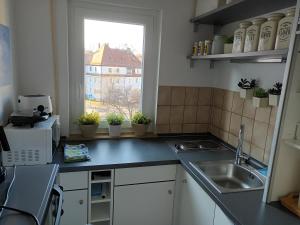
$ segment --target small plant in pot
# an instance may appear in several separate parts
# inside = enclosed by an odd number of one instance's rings
[[[151,119],[147,117],[140,112],[138,112],[133,115],[131,123],[132,125],[132,127],[136,135],[137,136],[141,136],[145,135],[146,132],[150,123],[151,123]]]
[[[269,102],[268,97],[268,93],[265,89],[261,88],[258,88],[254,90],[253,99],[253,106],[256,107],[267,107]]]
[[[249,80],[245,78],[244,80],[243,78],[239,81],[238,86],[240,89],[240,97],[246,99],[250,99],[253,97],[253,93],[255,86],[256,88],[257,83],[255,79]]]
[[[78,120],[79,127],[82,135],[84,137],[90,138],[95,136],[96,134],[96,132],[100,122],[100,118],[99,113],[95,112],[91,112],[93,113],[86,113],[80,116],[80,117]]]
[[[232,53],[233,45],[234,38],[232,35],[231,37],[227,37],[224,42],[224,54],[228,54]]]
[[[273,86],[273,88],[268,90],[269,96],[269,105],[273,106],[277,106],[279,102],[282,88],[282,83],[278,82],[276,82]]]
[[[113,113],[109,113],[106,117],[106,119],[109,125],[109,136],[114,137],[120,137],[121,131],[121,126],[124,121],[124,116],[121,114]]]

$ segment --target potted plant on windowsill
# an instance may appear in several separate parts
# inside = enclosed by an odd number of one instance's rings
[[[240,89],[240,97],[246,99],[251,99],[253,97],[253,93],[254,89],[255,88],[257,84],[256,85],[256,80],[254,79],[250,80],[250,81],[245,78],[246,79],[241,79],[238,84],[238,86]]]
[[[273,106],[277,106],[279,102],[282,88],[282,83],[278,82],[276,82],[273,86],[274,88],[268,90],[269,96],[269,105]]]
[[[114,137],[120,137],[121,131],[121,126],[124,121],[124,116],[121,114],[113,113],[109,113],[106,117],[106,119],[109,125],[109,136]]]
[[[266,90],[262,88],[258,88],[254,90],[253,99],[253,106],[256,107],[267,107],[269,102],[268,98],[268,94]]]
[[[143,136],[145,135],[149,125],[151,123],[151,119],[147,117],[140,112],[136,112],[132,118],[132,122],[131,120],[132,127],[137,137],[138,136]]]
[[[224,42],[224,54],[228,54],[232,53],[233,45],[234,38],[232,35],[231,37],[227,37]]]
[[[82,135],[84,137],[90,138],[95,136],[96,134],[96,132],[100,122],[100,117],[98,113],[97,112],[94,112],[90,113],[86,113],[80,116],[80,117],[78,120],[79,127]]]

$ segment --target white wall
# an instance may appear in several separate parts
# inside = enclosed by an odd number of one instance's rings
[[[14,105],[15,101],[15,85],[14,72],[14,68],[12,68],[12,74],[5,75],[10,77],[9,80],[10,80],[8,84],[4,86],[0,86],[0,124],[6,123],[7,121],[8,116],[13,110]],[[10,29],[11,37],[13,37],[13,25],[11,17],[12,15],[12,4],[10,0],[0,0],[0,24],[7,25]],[[11,40],[11,45],[13,49],[13,40]],[[12,61],[13,63],[13,58]]]

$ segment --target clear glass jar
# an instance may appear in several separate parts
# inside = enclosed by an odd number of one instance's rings
[[[224,52],[224,43],[225,37],[222,35],[215,35],[214,38],[212,45],[212,52],[213,56],[215,54],[223,54]]]
[[[261,25],[268,19],[265,18],[256,18],[251,22],[254,24],[247,28],[246,33],[245,44],[244,48],[244,52],[252,52],[257,51],[259,38]]]
[[[210,55],[211,53],[212,41],[210,40],[205,40],[204,51],[204,55]]]
[[[294,20],[295,14],[295,8],[291,8],[293,9],[288,10],[285,17],[279,21],[276,40],[275,49],[285,49],[289,47],[290,38],[291,36],[291,32]]]
[[[273,50],[275,46],[276,36],[278,24],[279,20],[283,17],[284,17],[284,14],[280,13],[273,13],[268,17],[268,21],[262,24],[261,26],[259,42],[258,51]]]
[[[240,23],[240,28],[235,31],[234,34],[234,39],[233,48],[232,52],[234,53],[238,53],[243,52],[244,49],[245,39],[246,30],[252,23],[248,21],[245,21]]]

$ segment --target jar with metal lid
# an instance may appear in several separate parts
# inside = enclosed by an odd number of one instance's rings
[[[273,13],[268,17],[268,21],[262,24],[261,26],[259,42],[258,51],[273,50],[275,45],[276,36],[278,23],[281,18],[284,17],[284,14],[280,13]]]
[[[233,50],[231,51],[234,53],[238,53],[243,52],[244,49],[245,39],[246,30],[252,23],[248,21],[245,21],[240,23],[240,28],[235,31],[234,34]]]
[[[200,56],[204,55],[204,45],[205,45],[204,41],[199,41],[198,44],[198,56]]]
[[[257,51],[259,38],[261,25],[268,19],[264,18],[255,18],[252,22],[253,25],[249,26],[246,31],[246,36],[245,41],[244,52],[252,52]]]
[[[221,35],[216,35],[215,34],[214,39],[212,43],[212,52],[213,56],[215,54],[223,54],[224,52],[224,46],[225,36]]]
[[[291,36],[291,32],[295,15],[295,8],[291,8],[291,9],[287,11],[286,16],[280,20],[278,25],[277,34],[276,40],[275,49],[285,49],[289,47],[290,38]]]
[[[204,51],[204,55],[210,55],[211,53],[212,41],[210,40],[205,40]]]
[[[193,56],[197,56],[198,50],[198,42],[194,42],[192,50],[192,54]]]

